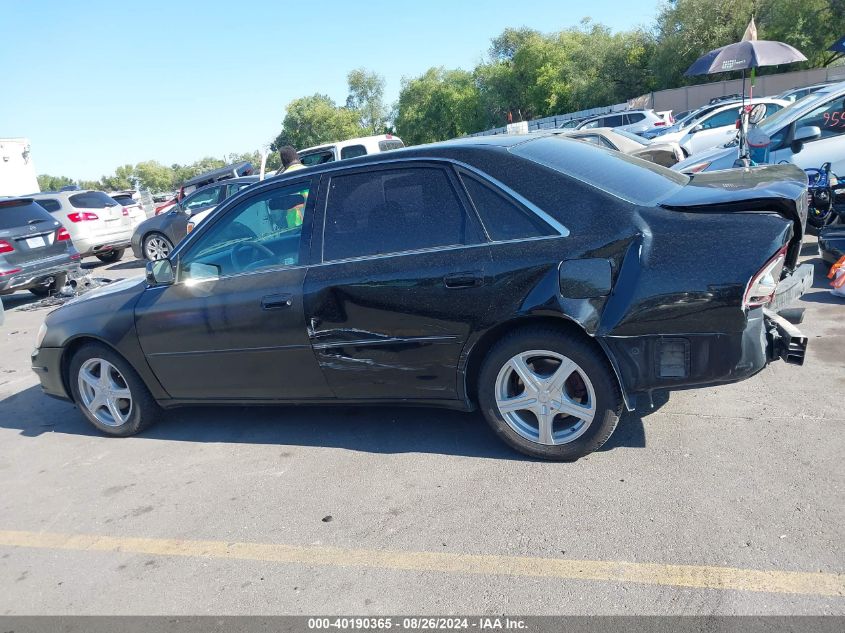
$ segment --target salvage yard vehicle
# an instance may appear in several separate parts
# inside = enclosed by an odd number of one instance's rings
[[[219,183],[208,185],[196,191],[164,213],[152,217],[138,225],[131,238],[131,244],[134,256],[138,259],[144,259],[150,261],[166,258],[177,243],[188,234],[187,227],[192,217],[199,213],[213,209],[224,200],[259,180],[259,176],[247,176],[225,180]]]
[[[635,156],[666,167],[670,167],[685,158],[683,151],[676,142],[653,141],[622,129],[600,128],[576,131],[566,134],[570,137]]]
[[[31,195],[32,199],[61,223],[68,232],[75,247],[82,257],[95,256],[103,262],[112,263],[120,260],[125,250],[129,245],[132,232],[144,216],[133,218],[128,210],[101,191],[87,190],[73,190],[58,192],[48,192]]]
[[[803,169],[817,168],[827,162],[831,163],[832,172],[840,176],[845,176],[845,82],[839,82],[824,87],[800,99],[788,107],[764,119],[758,128],[771,138],[768,162],[774,164],[784,162],[794,163]],[[738,157],[736,142],[725,146],[709,150],[675,165],[672,169],[687,173],[731,169]]]
[[[263,181],[228,199],[165,259],[148,263],[146,278],[130,279],[89,292],[48,315],[37,339],[31,362],[46,394],[74,401],[88,420],[105,434],[127,437],[158,420],[163,408],[194,404],[384,404],[447,407],[467,411],[479,408],[496,434],[515,449],[541,459],[572,460],[596,450],[613,434],[624,406],[631,410],[641,394],[739,381],[751,377],[775,359],[801,364],[807,343],[796,327],[765,307],[796,266],[807,217],[806,179],[795,166],[772,166],[689,177],[636,158],[557,135],[506,135],[465,139],[328,164]]]
[[[68,231],[53,217],[30,198],[2,198],[0,202],[0,294],[7,294],[20,290],[28,290],[36,296],[43,297],[65,285],[68,273],[78,268],[80,257],[72,243]]]
[[[389,134],[349,139],[344,141],[307,148],[297,152],[303,165],[311,166],[394,150],[404,148],[404,143],[399,137]]]
[[[579,130],[603,127],[626,130],[635,133],[642,132],[655,126],[670,125],[667,121],[652,110],[629,110],[609,113],[594,117],[588,118],[579,123],[575,129]]]

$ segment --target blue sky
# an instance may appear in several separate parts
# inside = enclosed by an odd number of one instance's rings
[[[86,0],[71,3],[64,0],[0,0],[0,137],[27,136],[31,141],[37,172],[95,180],[119,165],[153,159],[165,164],[191,162],[202,157],[258,149],[279,133],[285,106],[294,98],[319,92],[345,102],[347,71],[363,66],[385,76],[389,102],[396,100],[402,76],[417,76],[432,66],[472,68],[486,53],[491,39],[507,27],[525,25],[548,32],[576,25],[585,15],[618,31],[652,23],[658,1],[592,0],[588,3],[547,0],[502,1],[427,0],[419,2],[372,0],[365,2],[350,0],[216,2]]]

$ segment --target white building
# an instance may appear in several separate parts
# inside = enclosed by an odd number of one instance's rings
[[[16,196],[39,192],[35,169],[31,154],[30,141],[25,138],[0,138],[0,196]]]

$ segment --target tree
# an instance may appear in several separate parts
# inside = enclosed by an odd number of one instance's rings
[[[62,187],[75,184],[74,180],[65,176],[53,176],[46,174],[37,175],[37,180],[40,191],[59,191]]]
[[[104,190],[109,191],[117,191],[131,189],[135,186],[134,179],[134,168],[130,163],[117,168],[113,176],[103,176],[101,180],[101,185]]]
[[[151,192],[156,192],[169,191],[173,185],[173,170],[153,160],[141,162],[137,164],[134,169],[134,175],[138,180],[141,187]]]
[[[338,107],[332,99],[326,95],[315,94],[309,97],[305,97],[294,100],[287,107],[282,130],[272,144],[273,151],[287,144],[299,149],[334,141],[341,141],[361,135],[361,130],[358,112],[344,107]]]
[[[407,144],[427,143],[462,136],[481,129],[484,124],[484,115],[480,105],[480,95],[472,74],[462,70],[448,70],[441,68],[431,68],[423,76],[413,79],[403,79],[395,120],[397,132]]]
[[[388,122],[388,110],[384,103],[384,78],[376,73],[361,68],[351,71],[347,76],[349,92],[346,103],[346,108],[359,112],[359,123],[363,134],[368,135],[380,134],[384,132]]]

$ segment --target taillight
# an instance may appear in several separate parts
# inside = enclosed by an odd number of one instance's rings
[[[769,303],[773,298],[782,273],[789,245],[785,245],[776,253],[748,283],[743,300],[743,307],[748,308],[763,306]]]
[[[67,241],[71,239],[69,234],[67,230],[63,227],[58,230],[56,239],[58,240],[56,241]]]
[[[89,221],[98,220],[99,218],[97,214],[89,212],[84,212],[80,213],[76,212],[75,213],[71,213],[67,216],[70,221],[74,223],[77,223],[85,221]]]
[[[122,210],[122,214],[124,217],[128,217],[130,214],[129,209],[125,207],[124,206]]]
[[[655,127],[664,126],[666,125],[666,122],[664,121],[658,121],[654,122],[654,124]]]
[[[9,253],[15,250],[13,246],[9,242],[5,240],[0,240],[0,253]]]

